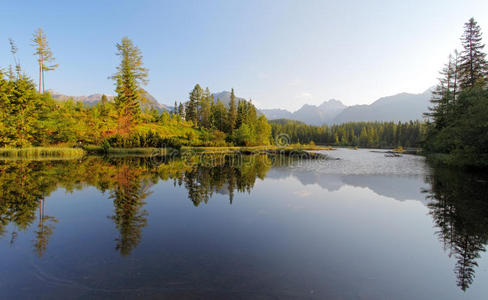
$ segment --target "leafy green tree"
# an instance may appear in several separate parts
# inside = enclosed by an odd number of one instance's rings
[[[232,137],[233,141],[238,145],[244,146],[248,146],[251,144],[252,138],[252,133],[251,129],[247,124],[243,123],[240,127],[233,132]]]
[[[258,119],[256,125],[256,131],[255,144],[258,145],[269,145],[270,141],[271,133],[271,126],[264,115],[261,115]]]

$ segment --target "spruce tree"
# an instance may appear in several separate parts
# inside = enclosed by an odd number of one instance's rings
[[[228,133],[232,135],[232,131],[236,128],[237,116],[237,110],[234,90],[232,87],[230,98],[229,108],[227,120],[228,122]]]
[[[203,90],[199,84],[196,84],[192,91],[190,92],[189,97],[189,101],[187,102],[186,113],[186,120],[188,121],[192,121],[195,127],[196,126],[198,125],[198,106],[201,100],[203,94]]]
[[[180,101],[178,108],[178,114],[179,114],[181,118],[185,118],[185,111],[184,106]]]
[[[216,104],[211,107],[211,124],[214,128],[219,130],[220,131],[225,131],[227,114],[228,114],[227,110],[225,106],[220,99],[217,99],[217,100]]]
[[[458,90],[458,84],[457,80],[458,76],[458,71],[457,50],[455,56],[449,55],[449,60],[440,73],[439,83],[432,93],[432,97],[430,101],[432,105],[427,113],[423,114],[432,121],[432,125],[438,130],[445,127],[448,123],[449,113],[452,109],[453,103],[455,101]]]
[[[464,48],[460,56],[459,72],[460,78],[460,85],[462,89],[471,88],[478,84],[482,86],[485,84],[485,77],[488,72],[488,65],[486,59],[486,54],[482,51],[485,46],[482,42],[482,38],[481,29],[473,17],[465,25],[465,30],[461,39],[463,47]]]

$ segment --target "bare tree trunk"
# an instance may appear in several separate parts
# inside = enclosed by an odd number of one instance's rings
[[[43,56],[42,58],[42,89],[43,93],[45,92],[45,88],[43,87],[45,87],[44,78],[44,71]]]
[[[41,93],[41,89],[42,77],[42,64],[40,59],[39,62],[39,93]]]

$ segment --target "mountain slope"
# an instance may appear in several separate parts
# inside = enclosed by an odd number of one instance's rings
[[[284,109],[262,109],[261,112],[265,115],[268,120],[287,119],[293,119],[293,113]]]
[[[381,98],[369,105],[357,105],[351,106],[345,109],[333,119],[332,123],[337,124],[354,121],[402,121],[419,120],[423,119],[423,113],[427,111],[430,102],[431,94],[431,90],[430,89],[420,94],[402,93],[391,96]]]
[[[398,121],[423,120],[423,113],[427,111],[432,93],[432,89],[429,89],[420,94],[402,93],[391,96],[383,97],[368,105],[356,105],[347,107],[342,102],[333,99],[324,102],[318,106],[306,104],[294,113],[281,109],[265,109],[261,110],[269,120],[278,119],[287,119],[300,121],[310,125],[337,124],[358,121]]]
[[[216,93],[212,93],[212,95],[214,98],[214,102],[216,103],[219,98],[221,102],[227,106],[229,105],[230,101],[231,92],[227,91],[221,91],[223,92]],[[246,99],[239,97],[236,96],[235,101],[236,101],[236,105],[239,100],[242,100],[247,101]]]
[[[298,110],[292,113],[286,110],[282,109],[265,109],[261,110],[266,116],[269,120],[276,119],[288,119],[300,121],[312,125],[321,125],[325,123],[330,123],[339,113],[343,111],[346,107],[343,103],[334,99],[328,101],[324,101],[321,105],[318,106],[306,104],[304,105]]]
[[[87,105],[92,106],[96,105],[100,100],[103,94],[94,94],[86,96],[68,96],[53,90],[47,90],[53,98],[58,100],[65,101],[71,98],[77,102],[82,102]],[[151,94],[144,90],[142,96],[145,100],[142,105],[143,108],[150,108],[148,109],[156,108],[159,112],[168,111],[172,109],[165,105],[158,102],[156,98],[151,95]],[[113,101],[114,97],[110,95],[106,95],[109,101]]]

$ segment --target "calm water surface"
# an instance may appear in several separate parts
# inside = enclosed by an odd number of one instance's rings
[[[236,160],[223,159],[209,163],[194,157],[164,161],[146,158],[90,158],[68,161],[0,161],[0,299],[58,298],[178,298],[367,299],[488,299],[488,261],[485,250],[488,239],[488,178],[482,175],[429,167],[422,157],[407,155],[394,159],[368,150],[340,149],[326,153],[341,160],[315,161],[289,160],[263,156],[249,156]]]

